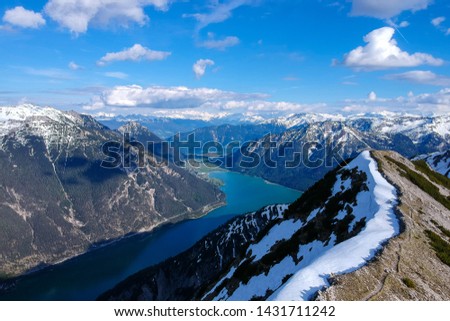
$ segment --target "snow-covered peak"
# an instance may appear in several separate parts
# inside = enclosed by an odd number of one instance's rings
[[[77,141],[85,140],[90,129],[95,128],[99,129],[104,128],[89,116],[84,116],[72,111],[65,112],[51,107],[41,107],[29,104],[25,104],[17,106],[0,107],[0,137],[11,136],[18,142],[25,145],[29,138],[33,136],[42,138],[45,142],[48,149],[55,145],[59,149],[62,145],[73,144]]]
[[[41,107],[29,104],[23,104],[16,106],[0,107],[0,122],[15,121],[25,121],[28,119],[37,117],[48,118],[56,121],[60,121],[61,119],[68,118],[72,120],[75,120],[73,116],[68,113],[49,107]]]
[[[307,124],[318,123],[328,121],[344,121],[345,117],[339,114],[334,115],[330,114],[303,113],[298,114],[292,114],[285,116],[280,117],[266,121],[268,123],[274,123],[285,127],[289,129],[292,128],[301,126]]]

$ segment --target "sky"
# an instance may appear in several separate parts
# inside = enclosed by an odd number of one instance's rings
[[[265,117],[301,112],[354,113],[387,111],[427,114],[450,113],[450,3],[445,0],[137,0],[8,0],[0,2],[0,105],[37,104],[97,115],[142,114],[168,116],[205,117],[238,113]]]

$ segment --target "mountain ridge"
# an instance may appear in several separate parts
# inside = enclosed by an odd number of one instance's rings
[[[216,241],[230,235],[239,235],[238,222],[246,219],[245,214],[210,234],[210,248],[215,250],[201,261],[202,271],[221,269],[220,276],[211,277],[190,268],[188,272],[181,269],[175,274],[171,274],[170,266],[184,267],[186,263],[185,258],[190,257],[189,262],[195,262],[200,257],[204,258],[198,247],[204,246],[204,239],[189,250],[165,262],[137,273],[101,296],[100,300],[212,300],[319,299],[325,300],[416,299],[449,300],[450,290],[445,280],[450,268],[437,258],[434,249],[427,240],[428,228],[438,235],[449,226],[447,209],[411,181],[397,162],[415,173],[410,175],[426,175],[417,170],[410,162],[397,153],[372,151],[369,164],[380,183],[374,184],[364,176],[365,170],[358,174],[357,165],[350,174],[338,169],[330,172],[312,188],[305,192],[299,200],[291,205],[274,220],[266,222],[263,229],[255,228],[256,236],[242,244],[242,251],[233,253],[213,253],[221,249]],[[357,239],[366,233],[371,236],[373,218],[365,216],[378,211],[361,197],[368,189],[373,196],[385,198],[379,205],[390,213],[382,219],[387,228],[374,244]],[[400,256],[407,270],[395,268],[399,241],[403,248],[413,247]],[[194,275],[198,286],[179,288],[176,280],[191,279]],[[412,210],[426,226],[420,226],[408,222]],[[334,249],[344,247],[345,243],[354,244],[356,252],[347,248],[330,256]],[[415,209],[410,208],[410,195],[416,195],[413,202],[420,202],[422,206]],[[415,263],[418,245],[423,256],[419,263]],[[174,282],[169,284],[161,280],[162,275],[167,280],[174,278]],[[221,268],[218,264],[224,258],[228,264]],[[287,260],[295,260],[291,265],[281,264]],[[363,252],[368,250],[370,254],[357,254],[361,247]],[[355,165],[355,161],[349,161],[347,169]],[[357,227],[354,234],[346,234],[352,231],[350,226]],[[299,262],[305,262],[305,266],[295,267]],[[356,261],[347,258],[355,254]],[[441,189],[448,197],[450,191]],[[165,296],[159,296],[162,290]],[[320,276],[312,277],[317,272]],[[381,226],[377,222],[373,226]],[[381,187],[384,191],[376,190]]]
[[[91,248],[130,234],[148,231],[164,223],[177,221],[202,215],[213,207],[223,205],[224,197],[217,187],[178,167],[172,166],[154,166],[147,161],[141,169],[135,165],[135,156],[130,150],[131,168],[105,169],[101,164],[105,157],[102,151],[103,144],[107,142],[123,142],[123,135],[116,131],[112,131],[89,116],[47,108],[23,106],[18,109],[1,107],[0,112],[0,123],[3,130],[0,136],[0,164],[4,170],[0,174],[0,241],[0,272],[9,276],[14,276],[64,260],[83,253]],[[147,159],[154,160],[153,155],[147,153]]]

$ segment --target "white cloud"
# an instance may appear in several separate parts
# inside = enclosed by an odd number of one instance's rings
[[[195,18],[198,22],[197,30],[201,30],[210,24],[223,22],[227,20],[232,17],[232,11],[244,5],[248,5],[252,4],[256,2],[255,0],[231,0],[221,3],[218,1],[211,1],[212,3],[210,7],[211,9],[209,13],[205,13],[187,14],[182,17],[191,17]]]
[[[377,94],[373,91],[369,93],[368,96],[368,100],[371,101],[376,101],[377,99]]]
[[[139,44],[136,44],[130,48],[125,49],[119,52],[108,53],[100,59],[97,63],[100,66],[104,66],[109,63],[116,61],[136,61],[134,62],[145,60],[152,61],[159,60],[163,60],[170,56],[172,52],[156,51],[146,48]]]
[[[399,23],[398,24],[395,20],[389,19],[387,19],[386,22],[391,27],[399,29],[408,27],[411,24],[407,21],[402,21]]]
[[[442,16],[440,17],[438,17],[431,20],[431,24],[436,27],[439,31],[443,32],[445,35],[449,35],[450,33],[450,28],[448,28],[442,24],[446,21],[446,18]]]
[[[387,79],[400,80],[407,81],[415,83],[447,87],[445,86],[450,86],[450,77],[436,74],[430,71],[425,71],[415,70],[407,72],[398,74],[387,75],[386,77]]]
[[[429,93],[417,95],[417,96],[410,97],[411,101],[415,102],[422,105],[437,105],[437,106],[447,110],[447,112],[450,112],[450,88],[445,88],[436,93],[429,94]]]
[[[234,100],[249,100],[265,98],[268,96],[261,94],[243,94],[215,89],[205,88],[169,87],[163,87],[155,86],[146,88],[136,85],[118,86],[104,91],[93,99],[92,103],[84,108],[90,110],[103,108],[107,106],[111,107],[126,108],[156,108],[165,109],[198,108],[209,103],[222,103]]]
[[[447,19],[444,17],[438,17],[433,19],[432,18],[431,23],[436,27],[437,27]]]
[[[12,25],[24,28],[29,28],[36,29],[42,26],[46,23],[45,19],[43,18],[41,14],[30,10],[28,10],[21,6],[18,6],[14,8],[6,11],[3,17],[3,21]]]
[[[413,11],[413,12],[425,9],[432,3],[432,0],[352,0],[352,9],[351,14],[355,16],[368,16],[377,18],[382,19],[386,19],[391,18],[398,15],[404,11]]]
[[[209,34],[209,39],[203,42],[200,42],[198,46],[203,47],[210,49],[225,50],[226,48],[235,46],[239,44],[240,42],[239,38],[232,36],[225,37],[225,38],[220,40],[216,40],[214,35],[213,34]]]
[[[128,78],[128,74],[121,72],[106,72],[103,74],[107,77],[119,79],[124,79]]]
[[[82,108],[88,111],[114,112],[119,114],[136,113],[156,116],[178,118],[207,119],[214,117],[223,117],[235,114],[243,114],[255,118],[273,117],[302,112],[326,112],[328,107],[326,103],[308,104],[280,101],[268,101],[269,95],[254,93],[240,93],[208,88],[166,87],[150,87],[146,88],[136,85],[118,86],[104,90],[92,98],[90,103]]]
[[[71,63],[70,61],[68,65],[69,69],[76,71],[74,70],[78,70],[82,69],[82,67],[74,62],[72,60]]]
[[[209,59],[199,59],[193,66],[193,70],[197,78],[199,79],[205,74],[207,66],[212,66],[216,63],[215,62]]]
[[[342,106],[342,111],[350,113],[363,112],[378,112],[382,111],[403,112],[418,114],[445,114],[450,113],[450,88],[446,88],[434,93],[427,93],[415,95],[411,92],[408,93],[406,97],[402,96],[394,98],[378,98],[374,102],[366,99],[357,101],[353,100],[348,100],[346,105]]]
[[[397,43],[393,37],[395,30],[389,27],[385,27],[374,30],[365,36],[364,40],[367,44],[364,46],[360,46],[345,55],[343,63],[345,66],[364,71],[377,70],[401,67],[412,67],[422,65],[429,65],[438,66],[444,64],[443,60],[434,57],[428,54],[422,53],[418,53],[410,54],[402,50],[398,47]]]
[[[126,27],[130,23],[136,23],[143,26],[149,20],[144,11],[145,6],[152,6],[157,9],[163,11],[167,10],[171,0],[129,0],[125,1],[111,0],[49,0],[45,7],[45,12],[54,20],[64,27],[77,34],[81,33],[85,33],[92,24],[102,26],[106,26],[114,22],[115,25]]]

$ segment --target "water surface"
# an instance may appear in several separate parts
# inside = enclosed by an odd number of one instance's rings
[[[115,243],[80,256],[73,259],[27,276],[19,280],[14,290],[0,297],[0,300],[93,300],[99,295],[130,275],[146,267],[158,263],[187,249],[208,233],[227,221],[234,216],[244,213],[254,211],[266,205],[280,203],[291,203],[300,196],[301,192],[278,185],[265,182],[262,178],[253,177],[233,172],[221,171],[209,173],[210,177],[220,179],[224,184],[220,187],[226,195],[227,205],[212,211],[207,215],[199,219],[184,221],[176,224],[164,226],[149,234],[137,236],[122,240]]]

